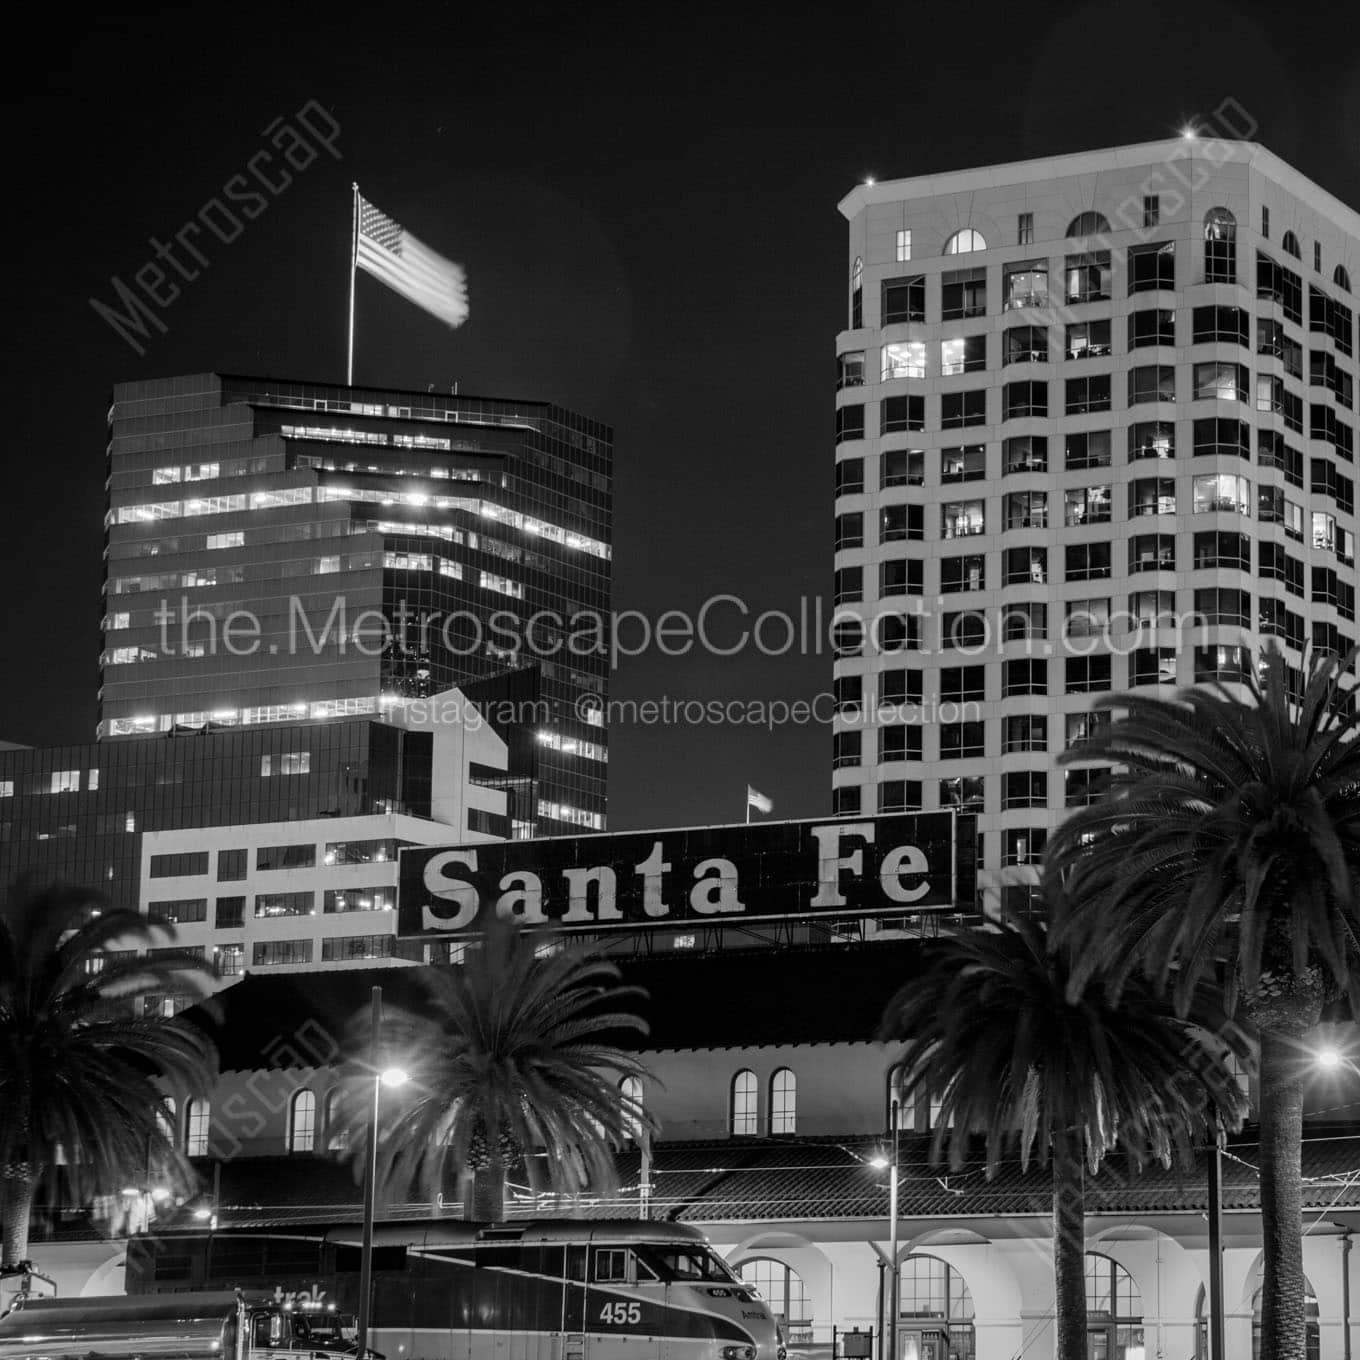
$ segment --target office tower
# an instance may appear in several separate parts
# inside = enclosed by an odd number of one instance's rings
[[[839,205],[849,224],[846,328],[837,336],[835,599],[843,617],[835,666],[834,807],[841,814],[955,807],[979,812],[984,880],[1022,908],[1048,833],[1068,810],[1098,798],[1109,782],[1102,766],[1058,766],[1058,756],[1093,729],[1095,696],[1132,687],[1151,693],[1244,675],[1269,638],[1299,667],[1304,647],[1343,651],[1356,639],[1354,489],[1356,330],[1352,277],[1360,268],[1360,216],[1255,143],[1185,139],[859,186]]]
[[[604,828],[607,745],[599,703],[607,697],[607,655],[570,643],[573,619],[609,621],[612,433],[607,426],[547,404],[207,374],[118,385],[109,415],[107,539],[99,734],[101,740],[389,716],[403,705],[457,685],[508,685],[492,719],[500,728],[533,730],[504,781],[515,836]]]

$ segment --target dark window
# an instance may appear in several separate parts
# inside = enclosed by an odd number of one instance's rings
[[[863,677],[859,675],[844,675],[835,677],[833,681],[833,707],[836,714],[853,715],[861,710],[863,695]]]
[[[1171,478],[1139,478],[1130,484],[1129,507],[1129,518],[1176,513],[1175,479]]]
[[[920,760],[922,752],[922,727],[915,725],[898,724],[879,728],[879,761],[908,760]]]
[[[1065,469],[1077,470],[1109,466],[1111,462],[1111,431],[1105,430],[1068,434],[1065,438]]]
[[[881,326],[903,322],[924,322],[926,318],[926,290],[924,276],[884,280],[881,286]]]
[[[1245,647],[1226,645],[1197,647],[1193,651],[1194,683],[1216,681],[1245,683],[1251,673],[1251,652]]]
[[[1173,290],[1175,286],[1175,258],[1173,241],[1164,243],[1131,247],[1128,256],[1128,290],[1130,294],[1157,289]]]
[[[836,515],[834,545],[836,550],[862,547],[864,543],[863,525],[864,519],[862,511]]]
[[[1246,422],[1225,418],[1207,418],[1193,421],[1193,452],[1195,456],[1206,455],[1250,459],[1250,427]]]
[[[1067,256],[1065,262],[1065,291],[1066,301],[1071,304],[1108,300],[1111,295],[1111,255],[1108,250],[1079,253]]]
[[[984,723],[980,721],[940,724],[940,760],[982,757],[985,753],[984,732]]]
[[[1108,578],[1111,574],[1111,542],[1104,541],[1081,544],[1070,544],[1065,547],[1065,581],[1083,581]]]
[[[1291,337],[1285,329],[1283,323],[1273,318],[1263,317],[1257,320],[1257,351],[1261,356],[1279,359],[1288,375],[1301,378],[1303,369],[1303,349],[1301,343]]]
[[[961,812],[983,812],[985,805],[985,787],[984,778],[980,776],[972,776],[939,780],[939,806],[944,810],[953,810]]]
[[[842,354],[837,357],[837,390],[852,387],[863,386],[865,378],[864,352],[862,350]]]
[[[1230,532],[1209,531],[1195,534],[1193,542],[1193,564],[1196,569],[1236,569],[1249,571],[1251,564],[1250,541],[1246,535]]]
[[[1252,626],[1252,598],[1249,592],[1230,588],[1197,589],[1194,593],[1194,613],[1204,626],[1226,626],[1248,628]]]
[[[856,767],[861,764],[862,733],[858,729],[833,734],[833,769]]]
[[[833,648],[837,656],[854,656],[862,653],[864,640],[864,629],[862,621],[855,619],[839,619],[833,623]]]
[[[978,389],[962,392],[946,393],[941,396],[941,427],[947,429],[986,424],[986,389]]]
[[[837,568],[834,574],[834,601],[836,605],[861,601],[863,597],[863,568],[859,566]]]
[[[922,450],[884,450],[881,456],[881,489],[905,485],[924,485],[924,455]]]
[[[1148,365],[1132,368],[1128,374],[1128,405],[1132,405],[1150,402],[1175,402],[1175,367],[1170,365]]]
[[[835,466],[835,496],[861,493],[864,489],[863,459],[855,457],[838,461]]]
[[[921,781],[889,780],[879,783],[879,811],[884,813],[918,811],[922,808],[923,797]]]
[[[200,923],[206,921],[207,913],[207,900],[203,898],[154,900],[148,902],[147,909],[149,917],[173,924]]]
[[[838,444],[847,440],[863,438],[865,432],[864,409],[862,404],[837,407],[836,411],[835,434],[835,442]]]
[[[972,591],[985,589],[985,556],[981,554],[945,557],[941,562],[941,593]]]
[[[1025,695],[1048,695],[1048,661],[1040,659],[1018,658],[1005,660],[1003,667],[1003,679],[1002,698]]]
[[[945,667],[940,672],[940,697],[942,701],[955,703],[966,702],[983,702],[985,698],[985,680],[986,668],[983,664],[957,667]]]
[[[906,615],[893,614],[877,616],[874,621],[875,630],[879,641],[880,650],[886,652],[908,650],[919,650],[921,645],[921,619],[919,615]]]
[[[1006,384],[1003,389],[1003,420],[1026,417],[1043,417],[1048,415],[1048,402],[1047,383],[1039,381],[1020,381]]]
[[[910,704],[920,705],[922,701],[924,676],[921,670],[891,669],[881,672],[879,683],[879,693],[880,703],[891,706],[900,706]]]
[[[1259,430],[1257,437],[1257,461],[1260,466],[1277,469],[1283,472],[1287,482],[1301,488],[1303,484],[1303,456],[1301,452],[1289,446],[1285,441],[1283,434],[1277,431]]]
[[[1249,347],[1249,319],[1245,310],[1234,306],[1206,306],[1194,308],[1192,315],[1192,343],[1229,343]]]
[[[1032,243],[1034,236],[1034,216],[1032,212],[1019,213],[1017,220],[1017,244],[1022,245]]]
[[[975,649],[985,645],[987,641],[987,630],[986,615],[976,610],[945,611],[941,618],[941,643],[942,647]]]
[[[1048,581],[1047,548],[1043,547],[1006,548],[1003,558],[1003,584],[1042,584]]]
[[[1257,256],[1257,295],[1259,299],[1276,303],[1281,307],[1286,319],[1302,325],[1303,294],[1301,277],[1258,251]]]
[[[1047,776],[1044,772],[1026,771],[1013,771],[1004,774],[1002,784],[1002,810],[1026,808],[1042,808],[1047,806]]]
[[[313,867],[316,862],[316,846],[310,844],[300,844],[258,847],[256,854],[256,870],[279,870],[302,867]]]
[[[986,271],[984,267],[948,272],[942,275],[942,320],[948,320],[986,315]]]
[[[1043,436],[1026,435],[1006,438],[1002,445],[1004,473],[1046,472],[1048,468],[1047,438]]]
[[[1289,645],[1301,650],[1305,643],[1304,621],[1301,616],[1287,609],[1283,601],[1264,597],[1259,601],[1258,628],[1262,635],[1281,637]]]
[[[1038,864],[1041,860],[1046,842],[1047,832],[1045,828],[1014,828],[1003,831],[1002,867],[1006,867]]]
[[[1065,662],[1065,692],[1070,694],[1106,691],[1112,688],[1111,658],[1108,654],[1088,656],[1068,657]]]
[[[1130,350],[1142,347],[1157,346],[1175,346],[1175,311],[1168,309],[1149,309],[1130,313],[1128,325],[1128,346]]]
[[[1001,612],[1003,642],[1045,640],[1047,636],[1047,604],[1028,602],[1004,606]]]
[[[1065,413],[1070,415],[1109,410],[1111,406],[1111,375],[1104,374],[1068,379],[1065,385]]]
[[[900,504],[884,506],[880,513],[880,543],[897,541],[920,541],[924,539],[924,507],[918,504],[907,505]]]
[[[246,897],[242,896],[229,896],[215,899],[214,925],[219,929],[230,929],[243,927]]]
[[[1129,573],[1151,571],[1174,571],[1176,566],[1175,547],[1175,536],[1171,534],[1149,534],[1135,536],[1129,540]]]
[[[1149,228],[1159,225],[1160,219],[1159,195],[1144,195],[1143,200],[1142,227]]]
[[[1129,666],[1129,682],[1131,686],[1154,685],[1174,685],[1177,680],[1177,652],[1175,647],[1147,647],[1135,649],[1130,653]]]
[[[862,806],[862,789],[857,785],[836,787],[833,791],[833,816],[855,816],[860,814]]]
[[[1282,545],[1261,542],[1258,546],[1258,573],[1262,578],[1282,580],[1288,592],[1303,597],[1303,563],[1288,554]]]
[[[237,881],[245,879],[248,873],[248,850],[243,848],[222,850],[218,851],[217,876],[218,881]]]
[[[885,397],[880,404],[880,435],[904,431],[919,431],[925,429],[925,406],[924,397],[919,395]]]
[[[1109,791],[1111,771],[1106,767],[1087,767],[1066,770],[1064,781],[1064,804],[1067,808],[1086,806],[1097,802]]]
[[[1002,719],[1002,754],[1047,751],[1047,718],[1043,715],[1012,715]]]
[[[153,855],[149,857],[150,878],[159,878],[207,874],[209,865],[209,851],[198,851]]]
[[[879,598],[907,595],[918,596],[923,594],[923,562],[918,560],[897,559],[879,562]]]
[[[1048,330],[1041,326],[1017,326],[1008,328],[1003,335],[1003,365],[1026,362],[1048,362]]]
[[[1009,493],[1003,498],[1003,523],[1007,530],[1026,528],[1046,528],[1048,524],[1047,507],[1047,491],[1021,491]]]
[[[986,479],[986,445],[969,445],[941,449],[941,483],[951,483]]]

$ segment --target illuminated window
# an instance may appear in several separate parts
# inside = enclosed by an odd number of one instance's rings
[[[200,1096],[187,1101],[185,1115],[185,1154],[191,1157],[207,1156],[209,1143],[210,1109],[209,1102]]]
[[[290,1104],[287,1146],[290,1153],[312,1152],[315,1146],[317,1105],[315,1093],[309,1089],[302,1089],[295,1094]]]
[[[896,233],[896,261],[902,262],[911,260],[912,238],[911,229],[898,229]]]
[[[732,1079],[730,1093],[729,1132],[738,1136],[754,1136],[759,1132],[758,1113],[758,1100],[759,1084],[755,1073],[747,1069],[741,1069]]]
[[[986,241],[980,233],[971,229],[963,229],[951,235],[945,243],[943,254],[948,255],[970,253],[987,249]]]
[[[208,550],[215,550],[241,547],[244,543],[244,531],[233,531],[217,534],[207,535],[206,546]]]
[[[780,1068],[771,1076],[769,1117],[771,1134],[793,1134],[796,1130],[796,1074],[789,1068]]]
[[[1144,1336],[1142,1323],[1143,1309],[1141,1294],[1128,1271],[1109,1257],[1089,1252],[1085,1258],[1085,1281],[1087,1304],[1087,1328],[1091,1355],[1122,1357],[1137,1355],[1143,1350]]]
[[[50,773],[48,792],[55,794],[70,792],[78,792],[80,788],[80,770],[70,770],[68,771],[54,771]]]
[[[924,378],[926,369],[926,344],[922,341],[905,341],[881,346],[881,380],[886,381],[898,378]]]
[[[626,1076],[619,1084],[620,1100],[626,1136],[636,1141],[642,1137],[645,1127],[643,1115],[644,1090],[642,1080],[636,1076]]]
[[[1205,215],[1203,227],[1205,247],[1204,251],[1205,283],[1234,283],[1236,279],[1236,225],[1234,215],[1225,208],[1215,206]]]
[[[801,1278],[794,1270],[782,1262],[769,1258],[755,1258],[742,1263],[738,1270],[741,1279],[756,1289],[784,1330],[786,1343],[795,1344],[810,1344],[812,1339],[813,1313],[811,1299]]]

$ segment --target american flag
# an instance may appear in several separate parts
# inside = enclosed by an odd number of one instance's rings
[[[461,266],[446,259],[424,245],[409,232],[360,196],[356,264],[397,292],[452,327],[462,325],[469,313],[465,275]]]

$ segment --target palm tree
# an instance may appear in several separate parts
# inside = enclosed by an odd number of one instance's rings
[[[618,985],[619,969],[592,949],[537,950],[533,934],[499,922],[462,966],[428,973],[424,998],[416,1009],[386,1015],[379,1039],[384,1053],[412,1078],[397,1097],[385,1100],[379,1147],[389,1187],[418,1188],[432,1200],[449,1170],[473,1173],[468,1217],[490,1221],[503,1220],[507,1175],[523,1158],[530,1183],[568,1192],[609,1186],[616,1176],[612,1153],[631,1139],[646,1138],[656,1126],[640,1102],[620,1092],[622,1079],[648,1076],[638,1059],[612,1042],[627,1031],[646,1034],[646,1022],[624,1007],[642,993]],[[345,1110],[356,1169],[364,1162],[370,1068],[347,1085]],[[366,1015],[355,1020],[350,1051],[366,1053],[369,1037]]]
[[[30,1216],[38,1185],[58,1169],[65,1189],[81,1201],[143,1179],[151,1167],[177,1174],[186,1184],[192,1173],[164,1127],[162,1080],[184,1093],[207,1088],[214,1049],[204,1033],[178,1020],[135,1014],[136,1003],[150,994],[204,991],[208,971],[199,957],[178,953],[136,954],[137,949],[174,935],[135,911],[107,909],[98,893],[58,885],[40,891],[17,890],[0,928],[0,1218],[3,1225],[3,1267],[11,1270],[27,1261]]]
[[[1219,1120],[1236,1129],[1245,1113],[1242,1097],[1222,1058],[1222,1051],[1244,1052],[1244,1037],[1206,993],[1186,1020],[1147,982],[1132,985],[1117,1008],[1094,982],[1070,998],[1072,967],[1064,951],[1052,949],[1046,927],[1018,921],[963,933],[937,944],[925,975],[902,989],[887,1007],[880,1037],[903,1040],[899,1097],[905,1103],[917,1094],[942,1101],[930,1150],[932,1162],[947,1157],[954,1170],[984,1142],[986,1174],[992,1177],[1005,1157],[1017,1153],[1025,1169],[1034,1161],[1051,1166],[1057,1360],[1086,1360],[1088,1343],[1085,1295],[1085,1177],[1096,1173],[1107,1154],[1122,1150],[1139,1169],[1150,1157],[1168,1165],[1176,1151],[1187,1159]],[[1049,911],[1057,892],[1044,889]]]
[[[1305,684],[1294,683],[1278,648],[1264,656],[1262,677],[1244,676],[1245,699],[1223,685],[1185,691],[1172,699],[1127,694],[1105,698],[1099,706],[1115,713],[1111,725],[1065,759],[1103,759],[1117,766],[1110,799],[1074,814],[1050,844],[1049,862],[1074,884],[1074,908],[1060,929],[1082,961],[1072,985],[1082,987],[1088,969],[1104,968],[1115,996],[1135,969],[1170,981],[1182,1013],[1195,987],[1225,977],[1228,1010],[1241,1009],[1260,1034],[1261,1207],[1263,1232],[1262,1360],[1305,1360],[1305,1327],[1300,1164],[1305,1057],[1301,1043],[1328,1001],[1348,989],[1355,1007],[1360,910],[1354,884],[1360,865],[1360,745],[1354,704],[1339,680],[1356,659],[1325,656],[1312,665]]]

